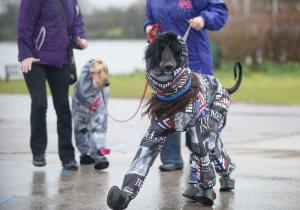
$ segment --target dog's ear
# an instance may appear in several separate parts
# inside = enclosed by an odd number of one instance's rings
[[[109,71],[107,64],[105,62],[101,62],[103,63],[101,64],[102,66],[102,70],[103,68],[104,73],[108,74],[108,69]]]
[[[94,63],[94,67],[96,72],[100,72],[102,71],[107,74],[108,72],[108,68],[107,64],[103,61],[102,60],[98,60]]]
[[[97,63],[102,64],[103,61],[99,58],[95,58],[97,59],[94,59],[94,63]]]
[[[103,67],[102,64],[103,66],[103,61],[99,58],[95,59],[94,58],[93,65],[91,67],[90,72],[95,73],[96,73],[100,72]]]

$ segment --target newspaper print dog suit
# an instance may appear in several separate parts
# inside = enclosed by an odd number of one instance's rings
[[[122,188],[129,196],[131,200],[137,195],[142,186],[151,166],[161,150],[168,134],[175,132],[187,131],[192,133],[192,146],[193,158],[190,173],[190,183],[198,187],[207,188],[211,187],[215,185],[215,173],[211,161],[214,162],[217,173],[223,176],[229,175],[234,170],[235,166],[223,148],[223,144],[220,138],[220,133],[225,125],[226,115],[230,105],[229,96],[227,92],[221,85],[217,79],[209,75],[195,74],[200,81],[201,89],[196,100],[190,102],[184,111],[180,112],[173,116],[165,119],[153,119],[139,146],[138,150],[131,165],[124,178]]]

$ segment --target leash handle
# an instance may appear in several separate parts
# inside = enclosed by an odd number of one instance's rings
[[[146,82],[145,84],[143,93],[139,103],[138,107],[132,116],[126,119],[122,120],[117,119],[110,114],[107,107],[107,103],[106,103],[103,91],[102,89],[102,97],[106,111],[109,117],[113,120],[120,123],[124,123],[129,121],[133,119],[137,114],[141,107],[143,101],[145,97],[147,90],[148,83]]]
[[[191,24],[185,33],[183,37],[183,40],[186,41],[189,35],[189,34],[191,28]]]

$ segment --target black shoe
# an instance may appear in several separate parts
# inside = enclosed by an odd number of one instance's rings
[[[121,210],[126,209],[130,201],[130,199],[127,193],[120,189],[116,186],[113,186],[110,190],[107,196],[107,204],[109,207],[110,208],[114,210]]]
[[[78,170],[78,165],[76,161],[74,160],[70,160],[62,163],[62,167],[67,170]]]
[[[33,155],[33,165],[38,167],[42,167],[46,165],[45,155],[43,154],[39,155]]]
[[[230,178],[229,176],[224,176],[226,177],[220,177],[219,181],[220,183],[220,191],[225,192],[226,192],[230,191],[235,188],[235,180]]]
[[[80,155],[80,164],[82,165],[86,165],[94,163],[95,161],[90,155],[86,154],[82,155]]]
[[[181,164],[162,164],[164,165],[160,165],[159,168],[161,171],[170,171],[181,170],[183,169],[183,165]]]
[[[109,163],[106,157],[104,156],[97,155],[95,159],[94,169],[99,170],[101,170],[106,169],[109,165]]]
[[[214,190],[212,189],[214,188],[200,188],[196,194],[196,201],[197,201],[202,204],[206,206],[212,206],[214,203],[215,198],[216,200],[216,194]]]
[[[188,198],[192,200],[196,200],[196,193],[197,193],[199,189],[193,185],[190,184],[189,188],[182,194],[185,198]]]

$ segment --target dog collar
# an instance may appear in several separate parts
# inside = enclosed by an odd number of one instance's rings
[[[185,87],[181,88],[183,89],[181,90],[177,93],[173,95],[168,96],[161,94],[157,93],[156,96],[159,100],[166,101],[171,101],[176,99],[180,97],[189,91],[190,88],[192,83],[190,78],[189,81],[186,83]]]

